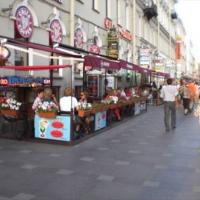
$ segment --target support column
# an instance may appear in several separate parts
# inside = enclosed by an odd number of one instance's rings
[[[133,9],[132,16],[132,32],[133,36],[132,47],[133,59],[133,63],[137,64],[136,63],[136,0],[132,0]]]
[[[75,22],[74,18],[75,14],[75,0],[71,0],[70,3],[70,46],[74,46],[74,32],[75,24],[74,26]],[[74,80],[75,82],[74,75],[74,63],[73,59],[71,59],[70,64],[71,66],[72,64],[72,68],[71,71],[72,69],[71,77],[72,75],[71,80],[72,80],[71,83],[71,87],[74,88]]]

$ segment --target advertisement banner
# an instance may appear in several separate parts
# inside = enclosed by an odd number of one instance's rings
[[[118,34],[116,28],[111,28],[108,34],[108,46],[107,55],[114,58],[118,58],[119,52],[119,41]]]
[[[150,66],[151,62],[150,49],[148,48],[141,48],[140,51],[139,60],[140,58],[140,65],[143,66],[147,66],[145,67]]]
[[[35,138],[45,139],[63,141],[70,141],[71,124],[71,120],[70,116],[58,116],[54,119],[52,119],[42,118],[37,115],[35,115],[34,123],[35,133]]]
[[[140,109],[140,103],[135,103],[135,113],[133,114],[138,115],[139,115],[141,110]]]
[[[95,114],[95,131],[97,131],[98,130],[106,127],[106,122],[107,118],[106,111],[102,112],[99,112]]]

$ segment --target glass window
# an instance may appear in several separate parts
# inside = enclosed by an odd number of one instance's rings
[[[99,11],[99,0],[93,0],[93,9],[97,11]]]
[[[111,19],[111,0],[106,0],[106,16]]]

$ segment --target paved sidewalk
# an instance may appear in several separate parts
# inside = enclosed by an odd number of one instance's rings
[[[77,145],[72,147],[61,145],[46,144],[0,139],[0,200],[200,200],[200,126],[197,119],[190,115],[185,117],[181,111],[178,115],[177,127],[173,132],[165,133],[163,125],[163,112],[162,107],[151,107],[146,114],[141,115],[126,122]]]

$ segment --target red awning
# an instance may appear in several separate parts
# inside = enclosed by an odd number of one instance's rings
[[[71,67],[71,65],[40,65],[36,66],[0,66],[0,69],[16,70],[24,71],[28,71],[33,70],[33,71],[40,70],[51,70],[58,69],[62,68]]]
[[[171,76],[170,75],[169,73],[159,72],[154,72],[153,75],[155,76],[159,76],[167,78]]]
[[[89,55],[84,57],[84,66],[87,66],[93,68],[102,68],[111,69],[115,69],[119,70],[120,68],[120,63],[119,61],[111,60],[101,57]]]
[[[152,72],[153,71],[147,68],[142,68],[141,66],[140,71],[140,72],[146,74],[150,75]]]
[[[123,69],[130,70],[138,72],[141,72],[141,67],[132,63],[122,60],[120,60],[120,67]]]

